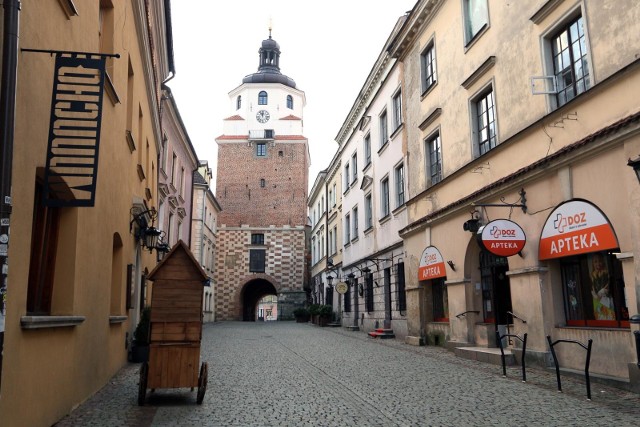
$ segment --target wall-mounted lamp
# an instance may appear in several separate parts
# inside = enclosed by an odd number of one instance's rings
[[[327,283],[330,287],[332,284],[333,278],[334,277],[329,275],[329,276],[326,277]]]
[[[479,229],[481,225],[479,215],[479,213],[475,210],[471,212],[471,219],[470,219],[463,223],[463,229],[464,231],[468,231],[472,233],[476,233]]]
[[[630,167],[632,167],[634,171],[639,182],[640,184],[640,156],[637,157],[637,158],[633,160],[629,158],[627,165]]]
[[[453,261],[452,260],[448,260],[447,263],[452,270],[455,271],[456,271],[455,265]]]
[[[140,241],[140,245],[152,252],[153,249],[158,249],[158,243],[160,235],[164,232],[154,227],[154,223],[157,217],[157,211],[153,208],[145,210],[142,210],[138,207],[133,207],[131,210],[132,219],[130,223],[130,232],[133,228],[134,222],[137,226],[135,233],[136,240]]]

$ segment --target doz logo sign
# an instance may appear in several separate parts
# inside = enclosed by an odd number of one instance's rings
[[[526,243],[526,237],[524,232],[519,225],[512,221],[504,219],[499,219],[490,222],[479,231],[479,237],[481,244],[490,252],[496,255],[506,257],[518,254],[524,247]]]
[[[566,216],[561,213],[558,213],[554,222],[554,227],[559,233],[563,233],[566,231],[571,231],[581,227],[586,227],[587,223],[586,212],[582,212],[567,216]]]

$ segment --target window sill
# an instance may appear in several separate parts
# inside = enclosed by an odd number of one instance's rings
[[[488,24],[484,24],[478,31],[465,45],[465,53],[476,43],[478,39],[480,39],[483,34],[488,30],[489,26]]]
[[[389,145],[388,140],[378,149],[377,154],[380,155],[388,146]]]
[[[438,80],[437,80],[424,89],[421,95],[420,101],[423,101],[427,96],[437,85],[438,84]]]
[[[111,315],[113,316],[109,316],[109,323],[112,324],[120,324],[125,322],[128,318],[128,316],[119,316]]]
[[[21,316],[21,329],[28,329],[55,328],[62,327],[74,327],[84,322],[86,318],[85,316]]]
[[[373,230],[373,225],[370,226],[364,230],[364,234],[366,235],[370,234]]]
[[[352,243],[354,243],[358,241],[359,239],[359,237],[356,237],[352,239],[351,242]]]
[[[401,130],[404,128],[404,124],[402,123],[400,123],[392,133],[389,138],[390,140],[394,140],[397,135],[400,134]]]
[[[391,215],[389,214],[387,214],[379,220],[379,224],[383,224],[387,222],[391,219]]]
[[[108,96],[112,104],[113,105],[120,104],[121,102],[114,85],[110,75],[106,72],[105,73],[105,82],[104,86],[105,88],[105,92]]]
[[[403,204],[399,206],[392,211],[393,215],[396,216],[400,213],[406,209],[406,203],[403,203]]]

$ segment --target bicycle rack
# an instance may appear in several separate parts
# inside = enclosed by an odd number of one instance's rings
[[[523,343],[522,352],[522,360],[521,364],[522,372],[522,381],[526,383],[526,376],[525,359],[526,353],[527,333],[524,333],[523,338],[515,334],[508,334],[500,335],[499,331],[496,331],[497,342],[501,352],[501,357],[503,373],[503,377],[506,377],[506,363],[504,351],[502,343],[502,339],[506,337],[510,337],[519,339]]]
[[[551,341],[551,337],[547,335],[547,338],[551,351],[554,361],[556,372],[558,388],[558,392],[562,392],[560,375],[559,366],[556,354],[554,348],[555,345],[562,342],[568,343],[572,343],[577,344],[583,348],[587,351],[585,366],[585,375],[587,391],[587,398],[590,402],[591,398],[591,394],[589,372],[589,368],[592,345],[593,340],[589,339],[586,346],[582,343],[578,341],[572,340],[557,340],[554,342]]]

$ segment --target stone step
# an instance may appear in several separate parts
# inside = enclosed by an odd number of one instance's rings
[[[475,360],[486,363],[489,363],[501,366],[502,365],[500,348],[470,347],[456,347],[454,350],[455,355],[459,357],[471,360]],[[506,349],[504,350],[505,356],[505,364],[508,366],[516,365],[516,360],[511,350]]]

